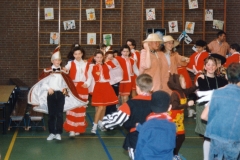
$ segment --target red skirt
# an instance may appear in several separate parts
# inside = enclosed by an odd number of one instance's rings
[[[115,104],[119,103],[118,102],[118,98],[115,93],[113,89],[109,83],[110,82],[96,82],[96,84],[95,84],[92,96],[92,101],[91,105],[94,106],[98,107],[99,106],[107,106]]]
[[[80,106],[72,110],[66,112],[66,119],[63,125],[63,127],[66,131],[67,132],[73,131],[79,133],[84,133],[86,131],[87,125],[87,121],[85,119],[86,114],[86,110],[85,106]],[[79,83],[74,83],[76,87],[76,89],[79,95],[82,100],[87,101],[88,99],[88,89],[82,87],[83,83],[84,82],[77,82]]]
[[[132,90],[136,90],[136,76],[134,75],[135,76],[131,76],[131,82],[124,83],[120,83],[119,88],[119,94],[122,96],[126,96],[130,95],[130,94]]]

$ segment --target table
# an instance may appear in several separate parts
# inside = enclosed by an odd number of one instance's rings
[[[15,92],[16,86],[14,85],[0,85],[0,105],[1,105],[3,109],[3,114],[1,118],[0,116],[1,121],[3,124],[3,134],[7,133],[6,132],[7,126],[6,127],[7,123],[7,119],[9,119],[10,113],[13,108],[13,105],[16,98]],[[7,108],[8,104],[10,104],[10,109],[8,106]]]

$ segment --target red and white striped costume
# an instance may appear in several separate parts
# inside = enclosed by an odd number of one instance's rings
[[[88,71],[87,73],[89,67],[88,63],[82,60],[78,61],[76,60],[72,60],[74,61],[69,61],[65,68],[69,70],[69,75],[71,79],[72,79],[74,83],[79,96],[83,101],[87,102],[88,100],[88,88],[83,88],[82,86],[83,84],[87,84],[88,87],[90,82],[91,84],[91,76],[88,75]],[[67,132],[73,131],[76,133],[84,133],[86,129],[87,125],[87,123],[85,119],[86,113],[86,107],[88,106],[80,106],[72,110],[67,111],[66,114],[66,119],[64,123],[63,127],[66,131]]]

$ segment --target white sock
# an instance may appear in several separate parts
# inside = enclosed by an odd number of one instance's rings
[[[209,158],[210,145],[210,141],[204,140],[203,146],[203,150],[204,160],[208,160]]]
[[[93,123],[93,129],[97,129],[97,124]]]

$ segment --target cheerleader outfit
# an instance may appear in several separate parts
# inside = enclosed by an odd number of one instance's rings
[[[187,66],[187,70],[195,74],[196,75],[194,81],[195,83],[197,78],[200,75],[204,67],[204,59],[208,57],[209,55],[209,53],[204,50],[203,51],[199,53],[200,52],[196,52],[194,53],[190,56],[190,60]]]
[[[119,103],[118,102],[118,99],[114,91],[109,82],[110,82],[109,68],[110,69],[117,67],[111,61],[107,61],[109,62],[103,64],[99,64],[91,65],[89,71],[91,74],[95,82],[92,95],[92,101],[91,105],[96,107],[101,106],[108,106]]]
[[[240,53],[238,52],[234,52],[233,54],[226,59],[226,64],[225,62],[224,67],[226,67],[226,68],[232,63],[237,62],[235,63],[240,63]]]
[[[139,75],[139,71],[136,64],[135,60],[132,58],[116,57],[116,58],[120,64],[123,71],[123,78],[121,82],[120,83],[119,90],[119,94],[122,96],[126,95],[130,95],[131,90],[136,90],[136,84],[134,76],[134,72],[135,73],[137,77]]]
[[[134,49],[132,49],[131,52],[131,56],[135,61],[138,69],[139,71],[140,63],[140,55],[139,51],[138,51]],[[134,87],[133,85],[133,90],[136,90],[136,86],[135,88],[136,84],[136,82],[135,84],[137,76],[135,73],[134,76],[132,80]]]
[[[91,76],[86,75],[89,73],[87,71],[89,67],[88,63],[82,60],[81,61],[73,60],[74,61],[69,61],[67,65],[65,66],[69,71],[69,75],[73,82],[76,88],[78,94],[81,99],[85,102],[89,101],[88,100],[88,88],[83,88],[82,85],[87,83],[88,87],[91,80]],[[66,119],[63,126],[67,133],[68,132],[73,131],[73,132],[78,133],[83,133],[86,131],[87,123],[86,118],[85,120],[86,112],[86,107],[88,106],[84,105],[86,106],[80,106],[72,110],[67,111],[66,114]]]

